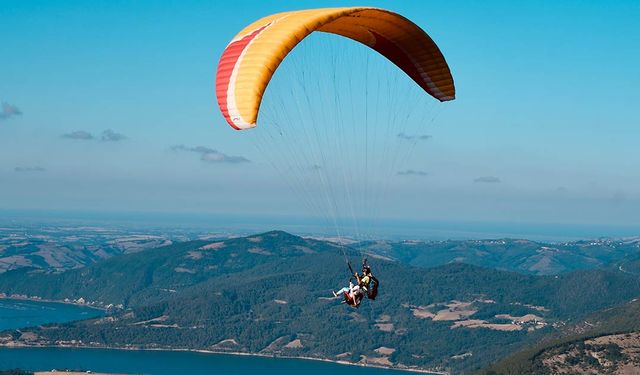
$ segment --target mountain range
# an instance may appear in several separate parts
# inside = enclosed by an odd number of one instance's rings
[[[456,240],[438,241],[374,241],[357,244],[356,247],[375,256],[380,256],[421,267],[431,267],[456,262],[478,265],[478,266],[538,275],[554,275],[579,270],[600,268],[639,259],[640,253],[640,238],[635,237],[627,238],[605,238],[568,242],[548,243],[519,239]]]
[[[640,237],[623,238],[604,238],[580,241],[547,243],[518,239],[499,239],[428,241],[415,240],[397,241],[374,241],[354,242],[349,246],[374,258],[393,260],[420,267],[432,267],[457,262],[529,274],[542,275],[560,274],[582,269],[591,269],[609,266],[619,266],[630,260],[638,259],[640,252]],[[236,235],[225,233],[211,233],[184,229],[150,228],[135,230],[119,227],[48,224],[26,226],[17,225],[0,227],[0,272],[23,268],[38,268],[50,271],[62,271],[86,266],[112,257],[196,239],[232,238]]]

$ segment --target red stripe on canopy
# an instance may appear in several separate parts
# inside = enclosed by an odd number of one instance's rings
[[[236,130],[240,130],[240,128],[236,126],[230,116],[227,102],[228,92],[231,76],[235,67],[239,63],[239,59],[242,53],[253,39],[263,30],[271,23],[261,27],[240,39],[231,43],[224,51],[220,59],[216,75],[216,94],[219,106],[223,115],[229,124]]]

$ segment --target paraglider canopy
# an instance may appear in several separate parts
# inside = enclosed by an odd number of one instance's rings
[[[401,15],[383,9],[364,7],[318,9],[286,12],[265,17],[244,28],[231,42],[224,51],[220,60],[216,76],[216,94],[220,108],[227,122],[234,128],[239,130],[255,127],[263,94],[276,69],[289,52],[303,39],[315,31],[331,33],[349,38],[366,45],[384,56],[395,64],[429,94],[440,101],[449,101],[455,98],[454,82],[447,64],[436,44],[421,28]]]

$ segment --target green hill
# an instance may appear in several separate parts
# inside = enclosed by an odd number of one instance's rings
[[[631,258],[637,259],[640,254],[640,238],[614,239],[602,238],[594,240],[556,243],[547,243],[518,239],[462,240],[432,241],[404,241],[400,242],[378,241],[363,243],[357,246],[374,255],[382,256],[420,267],[432,267],[453,262],[461,262],[485,267],[538,275],[547,275],[560,274],[580,270],[601,268],[617,264]]]
[[[605,374],[628,374],[640,372],[640,300],[634,299],[626,303],[599,311],[569,323],[563,329],[548,336],[539,344],[531,348],[520,351],[478,372],[478,374],[503,374],[507,375],[516,374],[584,373]]]
[[[15,332],[1,339],[5,345],[18,342],[31,345],[65,344],[69,345],[153,348],[198,349],[316,357],[374,364],[460,371],[477,369],[527,345],[531,345],[567,322],[632,299],[640,294],[640,279],[636,275],[615,269],[581,271],[555,276],[537,276],[501,271],[460,263],[454,263],[428,269],[412,267],[396,261],[376,259],[372,264],[381,284],[381,293],[375,302],[365,301],[359,310],[352,309],[331,298],[331,291],[347,284],[348,274],[339,246],[330,243],[305,239],[282,232],[271,232],[253,236],[214,242],[193,241],[114,258],[77,270],[55,273],[36,271],[13,271],[0,275],[0,292],[36,296],[52,299],[83,299],[96,305],[123,304],[124,310],[113,310],[108,318],[37,328],[29,334]],[[358,251],[347,250],[353,261],[357,263]]]
[[[126,306],[134,306],[156,300],[160,300],[186,288],[218,276],[250,269],[259,264],[283,260],[303,256],[310,253],[327,252],[336,255],[341,253],[339,247],[330,243],[304,239],[282,232],[273,232],[260,235],[215,242],[208,241],[190,241],[132,254],[122,255],[79,269],[75,269],[64,272],[54,272],[25,268],[0,274],[0,291],[8,295],[12,294],[42,297],[46,299],[59,300],[82,298],[99,306],[122,304]]]

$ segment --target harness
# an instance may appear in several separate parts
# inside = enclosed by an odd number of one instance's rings
[[[364,257],[362,265],[363,270],[368,269],[369,271],[365,276],[363,271],[363,276],[358,284],[360,288],[360,293],[362,293],[369,299],[374,301],[377,296],[378,292],[379,282],[377,278],[370,272],[370,267],[368,266],[366,257],[365,259]],[[356,304],[355,298],[351,298],[350,293],[345,293],[345,301],[349,304],[355,307],[359,307],[359,304]],[[355,278],[355,273],[351,265],[350,260],[346,262],[351,273],[350,282]]]

